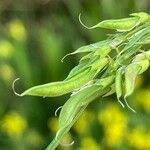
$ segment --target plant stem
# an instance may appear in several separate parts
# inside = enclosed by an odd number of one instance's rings
[[[56,136],[53,140],[48,146],[45,150],[55,150],[60,143],[64,136],[70,129],[73,125],[78,119],[80,116],[84,111],[87,106],[86,104],[85,107],[84,105],[78,113],[76,117],[72,122],[73,123],[70,123],[67,127],[62,130],[60,130],[58,135],[57,138],[56,140]]]

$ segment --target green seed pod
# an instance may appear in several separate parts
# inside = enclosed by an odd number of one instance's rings
[[[35,86],[25,91],[21,94],[16,94],[20,96],[29,95],[39,96],[48,97],[52,97],[59,96],[72,92],[72,91],[81,87],[94,78],[96,75],[108,62],[109,61],[108,58],[104,58],[99,60],[99,59],[94,62],[89,66],[80,72],[76,74],[72,75],[73,76],[67,79],[67,80],[55,82],[45,84],[41,85]]]
[[[93,60],[97,57],[95,56],[98,56],[100,57],[100,59],[106,57],[111,51],[111,47],[107,44],[105,45],[104,45],[96,49],[92,52],[84,56],[80,59],[80,62]]]
[[[100,58],[103,58],[107,56],[111,51],[111,49],[109,45],[105,45],[93,52],[94,54],[92,55],[96,56],[100,56]]]
[[[106,89],[108,85],[112,84],[113,80],[114,80],[114,76],[109,76],[111,77],[105,77],[107,78],[97,80],[96,83],[95,83],[89,87],[89,85],[86,89],[86,87],[82,90],[77,93],[71,97],[70,98],[64,105],[61,110],[59,118],[59,128],[61,128],[69,124],[75,118],[77,113],[80,109],[82,107],[85,105],[87,105],[92,101],[98,96],[106,93],[106,91],[109,92],[110,88],[105,91],[105,87]]]
[[[126,67],[125,72],[125,92],[124,99],[128,107],[134,112],[136,111],[130,107],[127,102],[126,98],[132,94],[134,90],[135,85],[135,81],[137,76],[138,75],[142,73],[147,70],[150,64],[149,65],[149,60],[145,59],[146,60],[142,60],[138,62],[134,62]]]
[[[124,69],[124,67],[122,67],[118,69],[116,73],[115,82],[115,86],[117,98],[118,102],[122,105],[123,108],[124,106],[123,104],[120,100],[120,99],[122,95],[123,91],[122,93],[122,77]]]
[[[79,63],[84,61],[88,61],[87,62],[91,60],[92,58],[93,60],[93,56],[94,57],[92,52],[90,53],[89,53],[81,58],[79,62]]]
[[[139,55],[136,55],[132,62],[133,62],[136,63],[134,62],[138,63],[139,61],[146,60],[144,59],[150,60],[150,50],[148,51],[142,51],[144,52],[137,54]]]
[[[143,60],[139,62],[135,63],[135,65],[140,65],[141,67],[140,72],[139,70],[138,74],[141,74],[146,71],[149,67],[150,63],[148,59],[144,59],[146,60]]]
[[[69,73],[66,79],[64,80],[67,80],[80,73],[89,67],[90,67],[90,65],[88,61],[85,61],[80,63],[72,69]]]
[[[125,97],[126,97],[132,94],[135,86],[135,80],[138,74],[142,67],[139,65],[135,64],[131,64],[127,66],[125,70]]]
[[[149,20],[150,18],[150,17],[147,13],[142,12],[138,13],[133,13],[129,15],[134,17],[119,19],[114,19],[101,21],[101,22],[91,27],[88,27],[83,24],[81,20],[81,13],[79,16],[79,20],[82,25],[86,28],[89,29],[93,29],[99,27],[109,29],[114,29],[122,32],[123,31],[128,31],[132,30],[132,29],[140,24]]]
[[[77,112],[79,111],[82,106],[82,101],[87,101],[87,105],[88,104],[88,100],[95,99],[96,94],[99,89],[99,86],[92,86],[84,89],[80,92],[76,94],[71,97],[70,98],[63,106],[60,113],[59,118],[59,128],[62,128],[71,123],[76,116]]]
[[[113,85],[110,86],[110,91],[108,92],[104,95],[101,97],[106,97],[111,95],[115,93],[116,92],[114,83]]]
[[[149,65],[150,65],[148,60],[144,59],[146,60],[139,61],[141,62],[136,62],[135,64],[135,62],[127,66],[125,70],[125,97],[129,96],[133,93],[135,85],[135,80],[137,76],[138,75],[142,73],[148,69]]]
[[[97,49],[98,49],[103,46],[108,44],[110,41],[111,40],[105,40],[101,41],[88,45],[78,48],[77,50],[72,53],[73,54],[82,53],[87,52],[91,52]]]
[[[63,62],[64,59],[68,56],[80,53],[88,53],[94,51],[98,49],[104,45],[106,45],[111,41],[109,40],[105,40],[103,41],[97,42],[89,45],[83,46],[79,48],[75,51],[64,56],[61,61]]]
[[[129,15],[132,16],[139,17],[139,22],[142,23],[149,20],[150,18],[149,14],[148,14],[144,12],[141,12],[137,13],[133,13]]]
[[[81,13],[79,16],[79,20],[81,24],[85,27],[89,29],[93,29],[99,27],[109,29],[114,29],[120,31],[128,31],[132,29],[139,24],[139,17],[134,17],[119,19],[114,19],[101,21],[101,22],[91,27],[88,27],[83,24],[81,20]]]
[[[98,80],[94,83],[94,85],[98,85],[103,87],[104,88],[111,84],[114,80],[115,76],[116,75],[111,75],[100,79],[96,79]]]
[[[67,80],[78,74],[84,70],[88,67],[91,67],[92,65],[92,70],[99,70],[100,68],[100,70],[105,66],[101,65],[104,63],[106,65],[105,63],[107,62],[108,64],[109,60],[108,62],[108,58],[104,58],[100,60],[100,58],[96,56],[95,59],[93,56],[93,59],[89,61],[85,60],[80,62],[78,66],[74,67],[70,72],[66,79],[64,80]]]
[[[122,43],[124,39],[124,36],[119,34],[116,34],[116,37],[111,41],[109,45],[112,49],[116,49],[118,45]]]
[[[142,52],[144,53],[141,53],[135,56],[135,57],[132,62],[135,63],[136,63],[142,60],[146,60],[144,59],[148,56],[146,56],[146,52]]]
[[[146,40],[145,40],[141,42],[137,42],[136,44],[143,45],[150,45],[150,39]]]

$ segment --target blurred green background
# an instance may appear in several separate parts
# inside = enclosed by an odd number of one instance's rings
[[[53,138],[57,131],[58,121],[54,114],[56,109],[65,103],[69,96],[67,95],[55,98],[43,98],[27,96],[23,97],[18,97],[14,95],[11,87],[14,80],[19,77],[20,79],[16,84],[16,88],[17,92],[21,92],[30,87],[35,85],[64,79],[72,68],[77,65],[80,55],[69,56],[62,64],[60,60],[66,54],[73,51],[81,46],[99,41],[106,38],[106,34],[111,33],[112,31],[100,29],[87,30],[79,23],[78,18],[79,13],[82,13],[82,18],[85,23],[90,26],[95,24],[101,20],[106,19],[127,17],[130,13],[142,11],[149,12],[150,8],[150,0],[60,0],[4,0],[0,2],[0,150],[44,150]],[[102,100],[98,99],[92,103],[71,130],[70,134],[65,137],[62,143],[70,143],[73,139],[76,143],[71,147],[59,146],[58,150],[131,150],[150,150],[150,83],[149,79],[150,71],[148,71],[137,79],[136,89],[133,95],[128,99],[130,104],[138,113],[133,113],[127,108],[123,109],[117,102],[115,95]]]

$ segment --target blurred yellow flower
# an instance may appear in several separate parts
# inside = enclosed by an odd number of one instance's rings
[[[136,101],[141,104],[139,105],[142,106],[146,112],[150,112],[150,92],[147,88],[147,91],[146,89],[142,89],[138,91],[136,95]]]
[[[85,111],[81,117],[79,119],[74,125],[73,127],[75,131],[79,133],[83,133],[84,132],[85,134],[85,130],[86,131],[89,124],[89,122],[91,122],[94,117],[94,113],[93,115],[92,112],[88,111]]]
[[[3,58],[9,58],[11,56],[14,49],[12,45],[9,41],[5,40],[1,40],[0,43],[0,57]]]
[[[20,20],[14,20],[8,24],[8,29],[9,33],[14,39],[23,41],[24,40],[26,39],[26,30],[23,24]]]
[[[58,118],[56,117],[51,118],[49,119],[47,124],[49,129],[53,132],[56,133],[58,130]]]
[[[120,143],[124,137],[124,134],[127,128],[127,118],[125,114],[120,110],[119,105],[115,104],[112,104],[108,106],[103,111],[99,112],[99,116],[98,117],[99,121],[104,127],[104,136],[105,134],[104,140],[109,147],[113,147],[119,144],[120,144]]]
[[[14,71],[12,67],[6,64],[2,64],[4,65],[0,65],[0,79],[1,77],[4,81],[8,82],[12,81],[12,80],[14,76]]]
[[[119,123],[117,122],[123,123],[121,122],[126,123],[127,119],[126,114],[121,110],[122,108],[119,104],[115,104],[111,103],[113,104],[108,105],[105,109],[99,112],[98,118],[100,122],[101,123],[106,127],[110,125],[112,123]]]
[[[75,142],[73,141],[70,133],[67,133],[60,142],[59,148],[63,150],[66,150],[68,147],[68,150],[73,147],[70,147],[74,145],[71,145]],[[66,149],[66,147],[67,147],[67,148]]]
[[[127,137],[129,145],[133,148],[137,150],[149,150],[150,148],[150,141],[149,143],[150,139],[150,132],[146,132],[146,130],[141,126],[137,126],[136,128],[130,131]]]
[[[38,132],[34,130],[28,130],[28,133],[26,137],[26,140],[28,144],[37,149],[38,148],[42,145],[44,144],[44,140],[41,134]]]
[[[100,144],[99,146],[94,139],[90,137],[84,137],[81,142],[81,148],[80,146],[79,150],[101,150]]]
[[[116,123],[112,123],[109,127],[105,128],[105,140],[104,140],[109,147],[114,147],[121,143],[123,138],[124,138],[125,134],[124,134],[126,130],[126,125],[122,124],[124,123],[119,123],[120,122]]]
[[[25,119],[16,112],[11,112],[7,114],[7,116],[6,114],[2,120],[1,128],[3,132],[7,134],[8,136],[13,137],[11,138],[17,137],[21,135],[22,135],[25,130],[27,126],[27,123]]]

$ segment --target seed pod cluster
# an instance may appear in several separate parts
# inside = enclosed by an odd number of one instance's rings
[[[136,80],[137,75],[141,74],[146,71],[149,67],[150,63],[150,58],[149,60],[150,56],[148,51],[147,53],[143,53],[139,54],[134,58],[136,59],[133,59],[132,63],[128,65],[125,69],[125,97],[129,96],[133,93],[135,82],[135,78]]]
[[[134,90],[136,77],[144,72],[149,68],[150,64],[150,49],[144,47],[150,39],[150,18],[149,14],[142,12],[137,13],[132,13],[129,18],[117,19],[105,20],[90,28],[85,26],[86,28],[91,29],[99,27],[101,28],[114,29],[121,32],[117,32],[112,35],[105,40],[78,48],[77,50],[71,53],[66,55],[62,60],[67,56],[80,53],[85,54],[79,61],[79,64],[72,69],[68,75],[63,81],[59,81],[35,86],[30,88],[26,90],[21,94],[17,94],[14,89],[14,83],[13,85],[13,89],[16,94],[20,96],[30,95],[34,96],[51,97],[60,96],[68,93],[72,93],[70,97],[62,107],[59,117],[59,129],[52,143],[48,146],[46,150],[54,150],[58,145],[64,136],[70,129],[84,111],[89,104],[91,102],[97,97],[102,97],[110,95],[116,92],[116,98],[124,108],[124,105],[121,100],[123,97],[128,107],[134,111],[128,104],[125,99],[132,94]],[[82,25],[81,16],[80,14],[79,19]]]
[[[134,90],[136,77],[140,74],[141,74],[149,68],[150,64],[150,51],[146,51],[148,52],[144,52],[137,55],[135,57],[129,65],[122,67],[119,68],[116,73],[115,84],[117,98],[119,102],[120,102],[123,107],[124,107],[123,103],[121,103],[120,98],[121,98],[123,93],[122,90],[123,92],[122,86],[123,88],[122,84],[124,81],[125,87],[125,91],[124,98],[126,101],[126,98],[132,94]],[[123,77],[124,74],[124,79]]]

